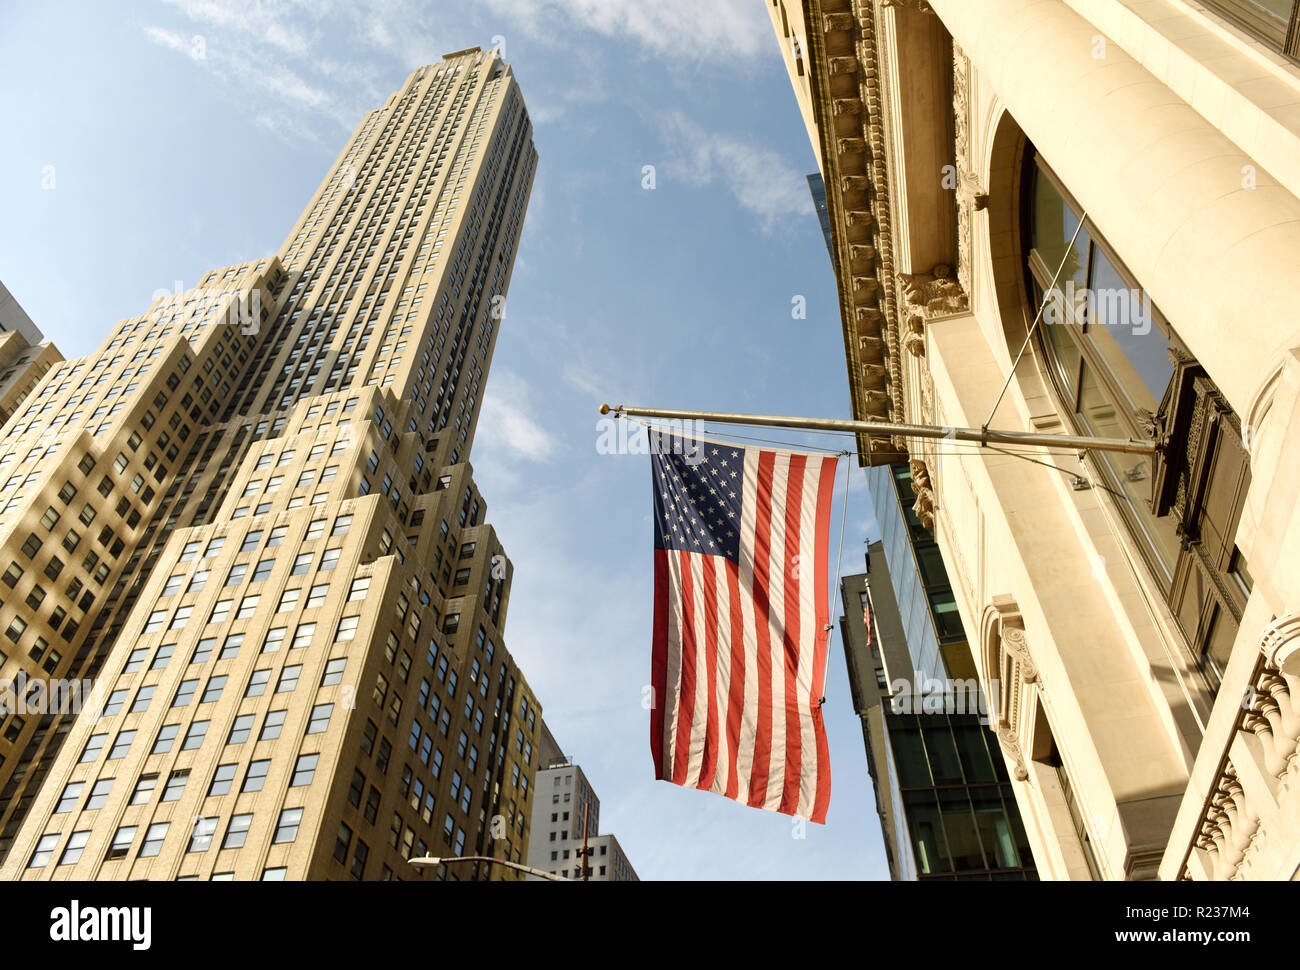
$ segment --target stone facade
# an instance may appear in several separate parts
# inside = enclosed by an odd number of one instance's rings
[[[1156,406],[1132,411],[1134,434],[1158,440],[1156,459],[1112,475],[1102,457],[1044,449],[1022,454],[897,439],[890,444],[911,463],[919,501],[944,554],[982,681],[1001,684],[998,735],[1042,878],[1294,879],[1300,862],[1296,688],[1300,600],[1300,332],[1291,291],[1300,256],[1300,67],[1279,48],[1223,12],[1233,2],[1106,0],[804,0],[784,15],[809,33],[804,76],[793,77],[797,93],[807,91],[827,186],[855,418],[1085,434],[1082,403],[1067,399],[1030,284],[1028,204],[1032,165],[1043,163],[1087,222],[1090,240],[1150,298],[1170,328],[1172,380]],[[851,261],[864,203],[872,207],[872,286]],[[859,160],[845,140],[848,120],[864,135],[869,185],[847,181]],[[1169,566],[1153,565],[1139,528],[1169,532]],[[868,308],[855,299],[869,291],[881,298]]]

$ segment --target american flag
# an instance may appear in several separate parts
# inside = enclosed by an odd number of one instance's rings
[[[831,502],[837,459],[703,440],[651,435],[655,522],[652,749],[658,779],[711,792],[757,807],[824,823],[830,791],[829,759],[821,709],[828,638],[827,561]]]

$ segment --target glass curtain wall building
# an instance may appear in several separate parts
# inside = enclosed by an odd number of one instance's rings
[[[911,507],[911,477],[907,464],[868,468],[867,477],[883,539],[869,546],[866,575],[844,577],[841,590],[845,613],[841,625],[855,706],[861,719],[891,874],[894,879],[1035,880],[1037,875],[1004,762],[989,726],[970,651],[954,608],[952,590],[935,543]]]

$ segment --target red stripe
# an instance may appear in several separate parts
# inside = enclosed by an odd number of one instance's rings
[[[830,797],[831,779],[829,755],[822,710],[819,701],[824,692],[826,658],[830,633],[825,628],[829,622],[828,584],[827,567],[830,519],[837,458],[824,458],[817,500],[816,550],[817,572],[815,601],[818,633],[814,655],[813,678],[811,698],[814,729],[817,742],[817,787],[811,821],[824,824]],[[848,501],[846,494],[841,501]]]
[[[718,610],[717,583],[715,564],[721,558],[713,555],[702,555],[701,559],[706,631],[705,650],[705,673],[707,680],[705,743],[697,788],[707,790],[712,787],[716,765],[718,744],[717,667],[718,628],[721,621]]]
[[[682,635],[679,647],[681,659],[675,730],[674,761],[672,780],[674,784],[686,785],[690,736],[693,722],[696,685],[696,644],[694,594],[689,552],[679,551],[682,585]]]
[[[799,712],[797,679],[800,650],[801,619],[800,592],[802,573],[808,569],[816,569],[816,563],[804,563],[799,560],[801,513],[806,455],[790,455],[786,482],[784,588],[785,604],[784,619],[785,710],[785,777],[780,812],[794,814],[798,811],[800,781],[802,774],[802,719]]]
[[[754,752],[750,775],[748,805],[762,808],[766,802],[772,739],[771,657],[770,652],[768,583],[771,552],[771,521],[773,489],[774,452],[759,452],[756,487],[757,517],[755,538],[753,591],[756,635],[758,693],[755,716],[756,725]]]
[[[665,689],[670,624],[668,614],[670,576],[667,550],[655,549],[654,554],[654,607],[651,683],[652,688],[651,727],[651,746],[656,779],[664,779],[668,777],[663,764],[665,707],[666,700]]]
[[[730,767],[726,797],[736,799],[739,779],[737,765],[742,709],[745,702],[745,680],[746,658],[744,642],[743,616],[741,611],[738,564],[728,558],[726,568],[730,605],[731,639],[731,660],[727,720],[727,736]]]

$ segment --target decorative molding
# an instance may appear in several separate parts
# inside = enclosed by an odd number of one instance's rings
[[[911,486],[916,499],[913,510],[925,528],[933,533],[934,523],[934,493],[928,469],[924,461],[913,458],[908,461],[911,474]]]
[[[925,357],[924,330],[929,321],[939,317],[968,311],[970,305],[966,292],[954,277],[952,267],[939,263],[928,275],[912,274],[898,274],[896,281],[903,348],[916,357]]]
[[[1002,642],[1005,651],[1014,658],[1018,666],[1023,683],[1030,685],[1038,681],[1038,672],[1035,664],[1030,656],[1025,631],[1019,626],[1009,626],[1004,622],[1001,630]]]
[[[808,38],[810,79],[832,226],[833,258],[838,286],[854,418],[902,421],[903,383],[899,364],[900,344],[893,287],[879,282],[893,280],[893,249],[885,146],[884,117],[875,21],[877,14],[874,0],[805,0],[805,22],[821,27]],[[860,434],[857,439],[860,461],[865,464],[891,463],[907,456],[887,438]],[[900,5],[919,10],[929,5],[909,1]]]
[[[958,256],[957,277],[966,294],[972,293],[972,269],[973,251],[972,234],[973,212],[983,210],[988,204],[988,195],[977,182],[971,157],[970,134],[970,103],[971,99],[970,60],[954,40],[953,47],[953,98],[955,165],[957,172],[957,191],[956,195]]]
[[[933,14],[934,11],[928,0],[881,0],[881,9],[910,10],[921,13]]]
[[[996,735],[1007,759],[1011,762],[1013,777],[1018,781],[1027,781],[1029,777],[1020,745],[1012,729],[1005,724],[999,723],[996,728]]]
[[[1268,665],[1279,670],[1283,675],[1300,679],[1300,615],[1293,613],[1287,613],[1275,619],[1265,627],[1260,637],[1260,649]]]

